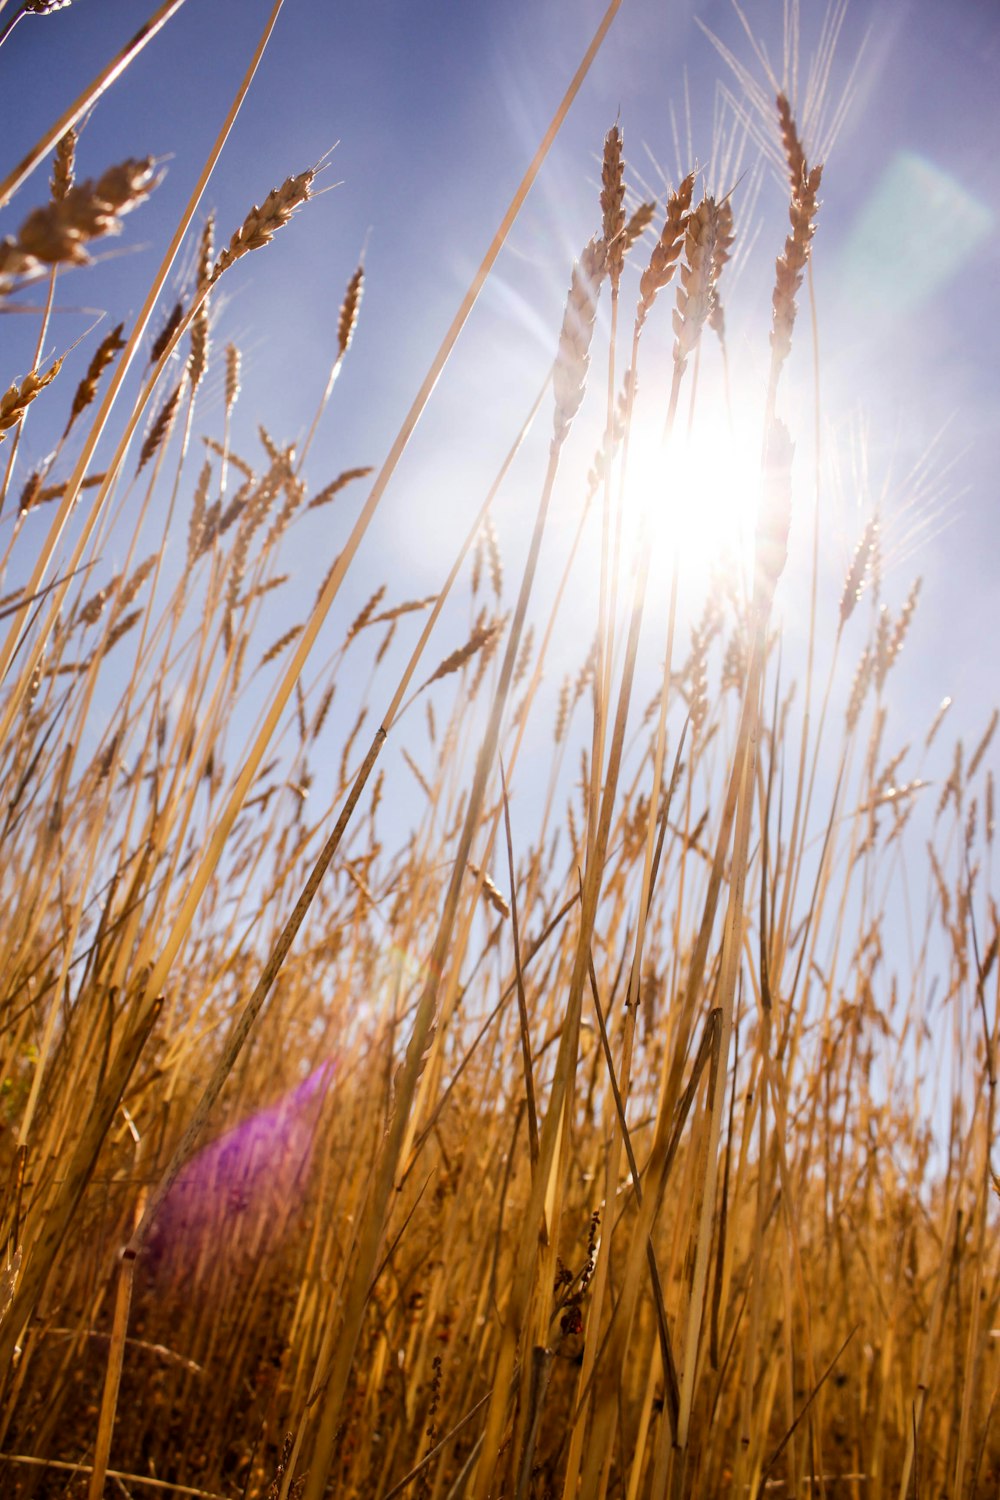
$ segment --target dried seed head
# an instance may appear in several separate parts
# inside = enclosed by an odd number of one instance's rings
[[[636,318],[637,329],[641,329],[658,294],[672,279],[683,244],[692,199],[695,176],[692,172],[682,182],[677,190],[670,195],[663,229],[653,250],[648,267],[640,279],[640,292]]]
[[[339,312],[337,330],[338,357],[342,358],[349,349],[357,323],[364,285],[364,266],[360,263],[349,280]]]
[[[683,370],[700,337],[703,326],[714,305],[714,269],[719,216],[719,208],[714,198],[706,196],[688,218],[685,236],[685,264],[681,265],[680,279],[673,319],[675,339],[673,355],[676,367]]]
[[[192,392],[196,392],[206,371],[209,348],[209,309],[207,295],[202,295],[193,316],[190,329],[190,350],[188,364],[188,371]],[[203,227],[199,249],[198,290],[207,293],[214,253],[214,214],[209,214]]]
[[[788,166],[790,182],[793,192],[797,192],[807,174],[807,164],[788,99],[784,94],[779,94],[776,101],[782,144]]]
[[[218,258],[211,274],[211,282],[216,281],[227,268],[244,255],[269,243],[277,231],[287,223],[296,208],[308,200],[315,174],[310,168],[305,172],[287,178],[281,187],[271,191],[260,207],[254,206],[239,229],[234,234],[227,249]]]
[[[822,166],[809,169],[785,95],[779,95],[777,101],[779,120],[792,188],[789,215],[793,231],[786,239],[784,250],[776,263],[776,283],[772,298],[773,318],[771,337],[773,370],[776,374],[790,351],[792,334],[797,310],[795,299],[801,284],[814,233]]]
[[[852,614],[865,586],[878,536],[878,520],[873,518],[867,523],[861,538],[856,548],[846,576],[839,607],[839,630],[843,628]]]
[[[98,385],[102,375],[125,345],[123,334],[123,323],[119,323],[100,343],[91,360],[84,378],[80,383],[74,396],[69,419],[65,430],[64,437],[68,434],[78,416],[95,400]]]
[[[181,323],[184,313],[183,302],[177,301],[168,315],[160,331],[154,339],[150,349],[150,363],[155,364],[160,360]]]
[[[719,204],[715,250],[712,269],[713,289],[712,307],[709,316],[709,325],[716,334],[721,344],[725,347],[725,322],[723,306],[718,294],[718,285],[724,265],[731,259],[732,246],[735,239],[733,210],[728,197]]]
[[[626,222],[623,233],[624,251],[626,255],[643,235],[651,223],[656,209],[656,204],[654,200],[640,203]]]
[[[306,508],[311,510],[325,505],[334,499],[337,494],[351,482],[372,472],[371,466],[348,469],[344,471],[314,497],[309,502]]]
[[[889,666],[893,664],[902,650],[917,603],[922,584],[922,579],[918,577],[914,582],[905,601],[891,637],[888,650]]]
[[[28,406],[44,388],[48,386],[59,372],[63,362],[61,358],[55,361],[48,371],[40,375],[35,371],[30,372],[20,384],[14,383],[0,400],[0,443],[4,440],[6,433],[20,422]]]
[[[607,248],[606,267],[613,293],[617,292],[623,266],[626,246],[624,236],[625,226],[623,163],[622,154],[622,137],[618,125],[613,125],[605,137],[602,168],[602,187],[600,197],[603,239]]]
[[[22,224],[15,240],[5,241],[0,254],[0,275],[23,274],[45,264],[85,264],[89,258],[85,247],[90,240],[120,232],[122,216],[147,198],[161,179],[151,158],[130,159],[106,171],[96,182],[89,180],[67,189],[65,196],[33,211]]]
[[[240,393],[241,352],[234,344],[228,343],[225,351],[226,361],[225,406],[227,417],[231,411]]]
[[[502,594],[503,582],[503,570],[502,561],[497,534],[492,518],[487,516],[484,528],[486,554],[492,588],[495,598],[499,602]]]
[[[570,705],[570,695],[571,687],[570,680],[567,676],[563,682],[560,693],[554,731],[554,741],[556,745],[560,744],[565,736],[568,720]]]
[[[153,457],[169,435],[175,419],[181,394],[182,383],[178,383],[166,399],[148,432],[141,449],[136,474],[138,475]]]
[[[300,624],[288,630],[270,646],[261,659],[258,667],[263,668],[277,658],[301,633],[304,627]]]
[[[506,919],[510,917],[510,908],[505,898],[489,875],[481,870],[470,861],[468,865],[469,872],[477,879],[481,881],[481,893],[485,901],[502,917]]]
[[[553,375],[553,388],[555,397],[554,442],[557,446],[563,443],[583,398],[589,361],[589,353],[596,317],[597,300],[606,265],[606,248],[602,239],[592,239],[585,248],[579,263],[574,269],[565,310]]]
[[[995,733],[1000,715],[997,709],[994,709],[986,729],[979,743],[976,747],[969,761],[967,773],[967,780],[971,780],[981,764]]]
[[[18,509],[21,516],[28,514],[40,501],[44,477],[43,471],[39,469],[31,473],[22,489]]]
[[[71,127],[60,139],[56,147],[51,185],[51,197],[57,201],[64,200],[73,185],[77,131]]]
[[[854,676],[846,714],[847,731],[853,731],[859,719],[872,678],[874,665],[874,660],[871,650],[866,646]]]
[[[502,618],[492,622],[475,626],[469,639],[465,644],[448,655],[423,685],[424,688],[441,679],[458,671],[477,654],[496,644],[497,639],[506,621]]]
[[[202,467],[196,487],[189,526],[187,550],[187,568],[189,571],[201,553],[205,528],[207,496],[212,474],[211,462],[207,458]]]

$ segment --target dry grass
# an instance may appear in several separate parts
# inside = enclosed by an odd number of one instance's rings
[[[783,93],[769,104],[774,149],[788,165],[791,229],[776,262],[753,565],[745,581],[719,576],[689,623],[678,614],[678,560],[668,590],[662,675],[646,682],[638,648],[650,583],[652,515],[641,516],[633,558],[623,524],[641,347],[670,335],[658,299],[676,275],[666,441],[713,396],[698,369],[726,356],[719,282],[740,238],[739,199],[701,191],[694,171],[671,192],[652,247],[650,204],[626,216],[627,157],[617,125],[604,138],[597,235],[574,268],[550,375],[436,594],[416,599],[364,578],[343,638],[323,666],[310,653],[413,427],[561,116],[545,139],[395,444],[320,586],[290,575],[288,533],[374,471],[357,465],[307,489],[304,458],[260,428],[260,457],[233,453],[229,425],[241,389],[238,349],[213,350],[214,288],[310,198],[313,171],[285,180],[215,254],[210,220],[198,228],[195,282],[170,317],[160,273],[139,320],[80,353],[75,394],[56,364],[15,381],[0,405],[6,459],[0,778],[0,1077],[2,1210],[0,1444],[4,1494],[423,1497],[895,1496],[992,1494],[999,1480],[1000,1289],[993,1163],[1000,973],[993,873],[995,709],[970,747],[935,744],[947,704],[927,732],[891,722],[888,687],[918,605],[919,579],[897,604],[871,517],[836,601],[814,579],[802,716],[795,718],[778,614],[803,482],[781,396],[797,319],[818,223],[820,184]],[[46,269],[52,287],[156,185],[155,164],[136,161],[78,183],[72,134],[62,130],[50,193],[0,250],[0,296]],[[525,556],[502,559],[489,509],[537,411],[554,421]],[[536,570],[559,469],[575,447],[594,456],[581,518],[546,616],[536,603]],[[552,733],[540,689],[567,590],[592,590],[598,636],[560,692]],[[601,347],[600,294],[637,283],[625,389],[611,345],[604,420],[584,430],[590,360]],[[351,347],[365,276],[359,265],[339,307],[333,368],[317,409],[302,412],[308,450]],[[44,466],[16,481],[16,429],[30,415],[54,435]],[[114,381],[158,316],[160,333],[134,405]],[[604,496],[599,578],[578,549],[596,496]],[[49,501],[59,513],[22,565],[23,529]],[[200,403],[213,378],[225,395],[218,429],[203,433]],[[516,792],[546,787],[535,827],[525,828]],[[904,873],[914,941],[908,954],[894,894]],[[412,789],[406,821],[382,804],[393,781]],[[86,489],[97,496],[67,540],[64,521]],[[860,663],[841,703],[834,694],[847,651]],[[111,423],[111,462],[91,472],[98,436]],[[402,672],[390,643],[421,628]],[[267,620],[275,598],[292,607],[280,635]],[[183,568],[166,548],[171,526],[183,534]],[[123,458],[145,422],[133,469]]]

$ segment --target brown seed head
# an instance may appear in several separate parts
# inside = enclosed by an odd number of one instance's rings
[[[57,201],[64,200],[73,185],[75,156],[77,137],[75,129],[71,127],[60,139],[56,147],[51,185],[51,197]]]
[[[680,279],[673,319],[675,339],[673,355],[676,366],[683,370],[700,337],[703,326],[711,312],[714,302],[714,271],[720,207],[712,196],[706,196],[688,218],[685,236],[685,263],[681,266]]]
[[[589,363],[589,350],[596,319],[597,299],[606,267],[606,248],[603,239],[592,239],[585,248],[579,263],[574,269],[565,310],[553,375],[553,388],[555,397],[554,442],[561,445],[582,402]]]
[[[842,629],[853,612],[865,585],[874,550],[877,544],[878,524],[877,520],[873,519],[868,522],[857,546],[845,580],[839,608],[839,629]]]
[[[349,280],[339,312],[337,331],[338,357],[342,359],[350,346],[356,326],[363,293],[364,279],[364,264],[359,264]]]
[[[647,267],[640,280],[640,292],[636,318],[637,329],[641,329],[657,295],[671,280],[683,245],[693,192],[695,174],[691,172],[669,198],[664,225]]]
[[[602,216],[602,233],[607,250],[606,267],[613,293],[617,291],[624,262],[625,246],[624,234],[626,226],[624,203],[624,190],[622,147],[622,137],[618,125],[613,125],[605,137],[602,170],[602,187],[600,197]]]
[[[655,201],[647,201],[640,204],[626,222],[623,232],[624,251],[626,255],[643,235],[651,223],[655,213],[656,205]]]
[[[45,387],[49,385],[59,372],[62,362],[61,358],[55,361],[48,371],[40,375],[34,371],[28,374],[20,384],[14,383],[0,400],[0,442],[4,439],[6,433],[20,422],[28,406]]]
[[[86,374],[76,390],[64,436],[68,433],[78,416],[95,400],[97,389],[101,376],[124,346],[123,323],[119,323],[102,341],[95,352],[88,367]]]
[[[211,274],[211,281],[215,282],[227,268],[244,255],[269,243],[277,231],[287,223],[296,208],[309,199],[315,172],[310,169],[303,173],[288,177],[281,187],[271,191],[260,206],[253,207],[240,228],[232,237],[229,246],[218,258]]]

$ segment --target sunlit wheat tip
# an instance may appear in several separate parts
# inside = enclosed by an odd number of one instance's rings
[[[328,485],[310,500],[306,508],[310,510],[320,508],[333,500],[338,493],[354,480],[365,477],[372,472],[372,466],[364,466],[345,470],[340,474]]]
[[[137,609],[126,615],[110,630],[101,650],[102,656],[108,654],[113,648],[140,620],[142,613],[142,609]]]
[[[893,631],[888,650],[890,666],[896,661],[904,645],[918,600],[922,585],[922,580],[919,576],[911,587]]]
[[[296,208],[308,200],[315,173],[310,169],[298,175],[288,177],[281,187],[271,191],[260,206],[252,208],[240,228],[234,233],[228,246],[215,263],[210,279],[215,282],[228,267],[244,255],[268,244],[277,231],[287,223]]]
[[[717,224],[715,250],[712,269],[713,291],[712,304],[709,316],[709,325],[716,334],[721,344],[725,346],[725,321],[723,305],[719,297],[718,284],[724,267],[731,257],[733,243],[735,239],[733,210],[730,199],[726,198],[720,203]]]
[[[860,541],[857,545],[845,579],[839,606],[839,628],[842,629],[852,614],[859,600],[867,580],[878,533],[878,522],[873,517],[866,525]]]
[[[264,654],[259,664],[260,668],[265,667],[273,661],[302,633],[303,625],[297,625],[288,630],[273,643]]]
[[[225,393],[225,406],[227,414],[231,411],[240,393],[241,352],[234,344],[228,343],[225,350],[226,366]]]
[[[510,919],[510,908],[506,899],[490,876],[470,861],[468,868],[473,877],[481,881],[481,893],[486,903],[503,918]]]
[[[998,710],[994,709],[986,729],[980,741],[973,752],[970,758],[966,775],[969,782],[974,777],[986,754],[994,736],[1000,716]]]
[[[337,334],[338,357],[343,357],[349,349],[356,328],[364,286],[364,266],[360,263],[349,280],[338,315]]]
[[[351,643],[355,637],[371,623],[372,618],[386,593],[386,585],[382,584],[368,599],[349,627],[345,641],[345,646]]]
[[[68,434],[76,420],[95,399],[99,382],[102,375],[125,345],[123,334],[124,324],[119,322],[103,339],[92,357],[86,373],[75,392],[64,436]]]
[[[503,567],[498,538],[492,517],[487,516],[484,528],[484,534],[487,560],[491,584],[495,599],[499,601],[501,597],[503,588]]]
[[[53,164],[53,174],[50,186],[52,198],[57,201],[64,200],[73,185],[77,131],[71,127],[60,139],[56,147]]]
[[[35,371],[28,374],[20,384],[14,383],[0,400],[0,441],[4,440],[6,433],[19,423],[27,408],[58,374],[63,362],[61,358],[56,360],[46,372],[39,374]]]
[[[613,292],[617,292],[624,261],[626,219],[624,205],[624,171],[622,155],[622,135],[616,124],[607,133],[604,144],[600,201],[602,213],[602,233],[607,250],[606,269]]]
[[[675,340],[673,354],[675,365],[682,370],[698,342],[704,324],[711,312],[714,301],[714,272],[719,221],[719,206],[713,197],[707,195],[688,218],[684,240],[685,261],[682,265],[673,318]]]
[[[184,307],[182,301],[177,301],[166,318],[161,329],[152,342],[150,349],[150,364],[156,364],[163,354],[180,325],[184,315]]]
[[[866,646],[854,675],[845,716],[848,732],[852,732],[856,727],[872,679],[874,667],[874,657],[870,648]]]
[[[34,210],[23,223],[15,239],[6,239],[0,247],[0,278],[31,273],[38,265],[83,264],[88,262],[87,244],[94,239],[120,233],[121,218],[148,197],[161,179],[152,158],[130,159],[105,172],[97,181],[87,180],[68,189],[65,196]]]
[[[636,316],[636,326],[640,331],[658,294],[668,285],[673,276],[684,242],[684,237],[694,189],[695,175],[692,171],[682,182],[676,191],[670,194],[663,228],[652,252],[648,266],[640,278],[639,299]]]
[[[505,621],[501,619],[485,624],[476,626],[465,644],[448,655],[422,685],[425,688],[431,684],[458,671],[475,656],[496,642],[498,636],[504,625]]]
[[[793,192],[798,191],[807,172],[806,157],[800,141],[789,101],[784,94],[779,94],[776,100],[782,144],[788,168],[790,182]]]
[[[159,554],[151,554],[136,568],[131,576],[121,589],[115,605],[116,614],[122,614],[128,609],[138,595],[144,584],[151,575],[157,563]]]
[[[622,233],[624,252],[626,256],[636,243],[641,239],[652,222],[656,209],[656,204],[655,200],[641,202],[628,219]]]
[[[553,375],[553,387],[555,399],[554,428],[554,443],[561,445],[582,402],[589,363],[589,351],[596,318],[597,300],[606,265],[606,247],[602,239],[591,239],[573,273],[563,321]]]
[[[795,299],[801,284],[814,233],[822,166],[809,169],[796,133],[786,99],[780,94],[777,103],[792,185],[789,215],[793,231],[786,239],[784,250],[776,262],[776,282],[772,297],[773,317],[771,339],[774,368],[778,369],[789,353],[797,308]]]
[[[183,382],[177,384],[171,393],[167,396],[142,445],[136,472],[137,476],[151,460],[168,436],[176,416]]]

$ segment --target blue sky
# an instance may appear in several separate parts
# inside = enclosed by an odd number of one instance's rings
[[[355,343],[308,466],[314,489],[349,465],[379,463],[604,6],[594,0],[339,3],[335,0],[287,0],[267,55],[206,196],[224,239],[272,186],[335,149],[322,180],[328,188],[273,245],[228,275],[214,341],[237,341],[246,355],[235,442],[253,448],[258,419],[282,442],[301,434],[326,378],[342,291],[364,245],[368,284]],[[992,4],[855,0],[848,11],[830,82],[834,97],[854,78],[854,100],[829,157],[815,255],[826,415],[837,442],[864,428],[873,489],[892,475],[904,504],[907,474],[932,442],[948,513],[922,537],[897,524],[897,550],[913,550],[890,571],[887,596],[897,609],[915,573],[926,575],[923,602],[895,686],[901,714],[925,725],[943,694],[955,695],[954,726],[976,739],[997,694],[992,626],[999,609],[996,476],[1000,469],[1000,288],[996,228],[1000,214],[1000,11]],[[698,23],[714,31],[754,70],[750,46],[729,3],[671,4],[626,0],[388,493],[338,610],[341,621],[388,575],[393,599],[431,592],[447,568],[457,528],[478,504],[551,359],[572,259],[598,224],[595,158],[608,125],[620,114],[628,160],[652,183],[655,159],[677,179],[672,105],[683,142],[688,91],[696,161],[711,166],[716,81],[733,82]],[[93,175],[126,154],[163,156],[169,171],[152,201],[130,218],[114,259],[62,281],[51,345],[60,353],[107,307],[117,319],[136,307],[271,7],[265,0],[190,0],[93,113],[79,144],[79,172]],[[146,17],[152,0],[81,0],[46,19],[26,18],[0,52],[7,160],[12,163]],[[732,288],[735,351],[765,348],[773,259],[784,233],[784,186],[766,173],[746,224],[736,195],[737,228],[766,225]],[[850,485],[831,505],[826,583],[834,594],[868,512]],[[496,518],[510,568],[515,566],[538,475],[532,458]],[[329,535],[311,530],[296,560],[308,598],[341,540],[344,519],[331,517]],[[29,366],[29,318],[0,322],[5,380]],[[749,24],[780,59],[782,4],[747,2]],[[820,33],[825,6],[802,4],[803,68]],[[10,226],[43,196],[40,174],[5,213]],[[809,409],[805,359],[786,390],[795,412]],[[42,456],[40,423],[26,429],[24,460]],[[201,432],[221,425],[219,406],[202,406]],[[657,332],[662,358],[670,353],[665,314]],[[74,354],[82,374],[90,344]]]

